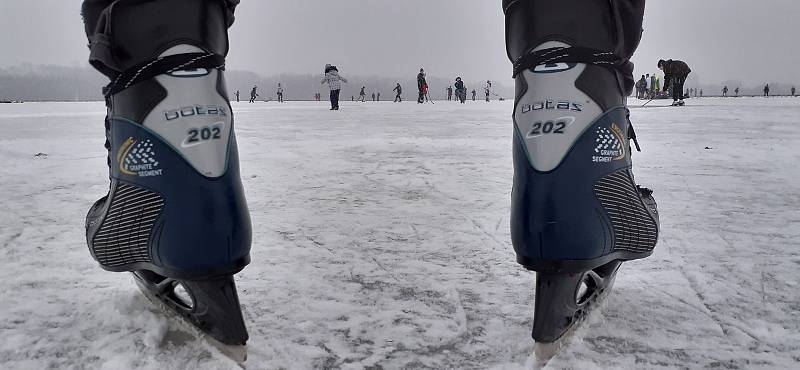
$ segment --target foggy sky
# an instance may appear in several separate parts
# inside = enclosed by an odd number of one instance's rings
[[[282,73],[320,73],[324,63],[336,64],[344,75],[397,77],[415,74],[421,66],[431,75],[446,78],[458,75],[470,80],[493,79],[509,84],[511,67],[505,55],[503,17],[499,0],[243,0],[237,11],[237,20],[231,31],[231,52],[228,58],[228,69],[250,70],[266,76]],[[698,82],[708,84],[734,79],[753,85],[769,82],[800,83],[800,53],[797,40],[800,33],[800,0],[649,0],[647,4],[643,40],[633,60],[637,67],[636,75],[655,72],[657,59],[681,59],[689,63]],[[0,0],[0,68],[27,63],[35,64],[86,65],[87,51],[79,12],[80,0]]]

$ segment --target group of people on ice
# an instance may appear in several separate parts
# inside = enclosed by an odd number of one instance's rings
[[[647,75],[642,75],[635,85],[637,97],[639,99],[649,99],[658,98],[662,96],[660,87],[661,85],[661,78],[655,75],[645,74]]]
[[[345,78],[339,75],[337,67],[326,63],[321,84],[328,84],[330,91],[331,110],[338,110],[342,84],[349,82]],[[461,77],[456,77],[454,84],[445,89],[448,101],[456,100],[464,104],[467,99],[467,88]],[[420,71],[417,76],[418,94],[417,102],[421,104],[432,100],[429,95],[429,87],[424,69],[420,67]],[[496,96],[492,91],[492,82],[488,79],[484,87],[485,98],[486,102],[490,102],[492,94]],[[365,102],[367,98],[366,86],[361,86],[357,100],[355,96],[351,96],[351,101]],[[402,102],[402,97],[403,89],[399,81],[392,91],[395,92],[394,102]],[[278,83],[276,92],[277,102],[284,102],[284,90],[280,82]],[[251,90],[249,103],[254,103],[259,96],[258,92],[258,88],[255,84]],[[381,96],[380,92],[371,92],[372,101],[380,101]],[[471,92],[471,97],[472,101],[476,101],[477,92],[474,88]],[[321,101],[321,94],[318,92],[314,94],[314,101]],[[238,89],[235,93],[236,101],[239,102],[240,96]],[[455,93],[455,100],[453,96]]]
[[[330,98],[331,104],[331,110],[338,110],[339,106],[338,102],[341,89],[341,83],[347,83],[347,80],[338,74],[338,69],[334,66],[327,64],[325,68],[325,77],[322,79],[321,84],[328,84],[331,92]],[[461,77],[456,77],[454,85],[447,88],[446,90],[449,101],[453,100],[453,93],[455,93],[455,100],[465,103],[467,96],[467,89]],[[431,100],[429,93],[429,89],[424,68],[420,68],[417,78],[418,96],[417,103],[422,104]],[[394,102],[402,102],[403,86],[398,82],[392,90],[395,94]],[[492,94],[492,83],[488,79],[484,88],[486,100],[488,103]],[[365,102],[367,94],[365,86],[362,86],[357,101],[353,95],[350,100],[356,101]],[[380,101],[380,92],[376,93],[372,92],[372,101]],[[472,100],[475,101],[477,92],[473,88],[472,93]],[[319,101],[319,93],[314,97]]]

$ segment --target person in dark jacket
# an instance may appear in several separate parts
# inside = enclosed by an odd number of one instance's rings
[[[770,92],[769,84],[766,84],[763,90],[764,92],[764,97],[769,97],[769,90]]]
[[[635,85],[637,93],[637,98],[640,99],[644,99],[645,97],[646,84],[647,84],[646,80],[645,75],[641,75],[641,79]]]
[[[259,95],[257,92],[257,86],[254,86],[251,91],[251,95],[249,103],[254,103],[256,99]]]
[[[424,70],[423,68],[420,68],[420,72],[417,76],[418,88],[419,94],[417,102],[420,104],[424,103],[424,99],[425,95],[424,90],[424,86],[427,85]]]
[[[678,60],[673,60],[659,60],[658,64],[658,68],[664,72],[665,76],[665,82],[663,90],[667,92],[670,87],[672,88],[673,106],[680,106],[684,105],[683,98],[683,86],[691,70],[685,62]]]
[[[727,97],[728,89],[727,85],[726,87],[725,85],[722,90],[722,97]]]
[[[456,94],[456,98],[463,104],[465,103],[466,97],[466,89],[462,80],[461,77],[457,77],[455,83],[454,83]]]
[[[476,101],[476,96],[477,92],[474,88],[471,92],[472,96],[472,101]]]
[[[238,89],[235,93],[236,97],[236,101],[239,102],[240,100],[240,93]]]
[[[739,95],[739,91],[740,91],[739,87],[736,87],[734,91],[735,92],[735,96],[738,97]]]
[[[401,96],[402,92],[402,88],[400,84],[398,82],[396,86],[396,87],[392,90],[396,92],[396,96],[394,102],[402,102],[402,98]]]
[[[792,87],[791,90],[791,96],[794,97],[796,92],[796,88],[794,87]]]

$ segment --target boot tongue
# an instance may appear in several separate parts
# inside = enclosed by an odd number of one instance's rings
[[[539,73],[552,72],[557,72],[569,69],[577,64],[575,63],[548,63],[550,64],[545,64],[534,67],[534,71]],[[548,41],[539,45],[532,50],[537,51],[548,49],[564,47],[563,48],[571,47],[571,45],[562,42],[556,41]],[[557,56],[557,53],[553,54]]]
[[[200,53],[205,53],[205,51],[198,47],[192,45],[184,44],[180,44],[182,45],[177,45],[168,49],[158,56],[160,58],[175,55],[181,54]],[[168,73],[171,75],[177,77],[200,76],[208,74],[209,72],[208,70],[203,68],[199,69],[183,69]]]
[[[548,41],[539,45],[533,49],[533,51],[537,51],[545,49],[553,48],[558,47],[570,47],[572,46],[568,44],[563,42],[557,41]]]
[[[196,46],[186,44],[182,44],[171,47],[162,53],[157,57],[163,57],[180,54],[197,53],[202,53],[206,51]]]

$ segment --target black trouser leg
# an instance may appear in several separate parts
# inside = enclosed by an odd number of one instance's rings
[[[676,77],[675,77],[672,86],[673,84],[673,99],[674,101],[683,100],[683,94],[684,84],[687,76],[678,76]]]
[[[338,89],[333,91],[334,104],[334,108],[337,109],[339,109],[340,90],[341,89]]]
[[[157,2],[150,0],[84,0],[81,11],[90,50],[90,64],[113,80],[122,72],[145,60],[151,59],[160,52],[160,48],[174,40],[181,39],[187,44],[202,44],[208,51],[222,55],[227,55],[228,45],[226,27],[230,27],[234,20],[233,13],[240,0],[211,0],[199,1],[163,0]],[[139,32],[140,28],[137,23],[145,18],[150,22],[162,22],[152,27],[159,30],[158,33],[149,34],[145,40]],[[196,29],[178,20],[203,19],[210,28],[198,33]],[[157,6],[159,12],[182,16],[178,18],[151,19],[152,9]]]
[[[610,51],[626,60],[630,59],[637,47],[641,38],[645,4],[645,0],[610,0],[606,1],[584,0],[502,0],[506,18],[506,41],[508,57],[513,61],[520,56],[545,41],[556,39],[565,41],[571,45]],[[629,95],[635,84],[633,77],[633,64],[627,63],[624,72],[616,72],[622,83],[624,95]]]

